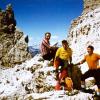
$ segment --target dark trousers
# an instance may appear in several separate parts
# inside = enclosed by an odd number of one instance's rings
[[[44,60],[49,60],[53,59],[54,60],[56,52],[58,48],[59,47],[55,47],[51,49],[50,50],[47,54],[46,54],[42,56]]]
[[[85,81],[86,78],[93,77],[95,78],[96,84],[100,90],[100,69],[92,69],[94,70],[89,70],[82,75],[81,80],[81,81]]]
[[[44,60],[52,60],[50,59],[54,58],[55,55],[52,55],[51,53],[47,53],[49,54],[46,54],[42,56]]]

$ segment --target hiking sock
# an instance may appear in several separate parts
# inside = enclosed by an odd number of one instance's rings
[[[86,88],[85,84],[81,84],[81,91],[84,92],[86,91],[85,86]]]
[[[95,94],[96,96],[100,96],[100,92],[97,91]]]
[[[86,84],[82,84],[81,87],[83,89],[85,89],[86,86],[84,85]]]
[[[86,88],[85,83],[85,81],[81,81],[81,88],[84,89]]]

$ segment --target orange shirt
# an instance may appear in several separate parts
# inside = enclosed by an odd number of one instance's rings
[[[97,68],[99,64],[100,55],[95,53],[91,54],[93,55],[87,55],[84,57],[84,61],[86,61],[89,67],[89,69],[97,69]]]

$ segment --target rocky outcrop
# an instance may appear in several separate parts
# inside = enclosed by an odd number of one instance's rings
[[[100,55],[100,0],[84,0],[84,9],[82,15],[77,18],[76,19],[72,21],[68,36],[68,40],[70,44],[72,49],[73,49],[73,62],[75,63],[81,60],[84,56],[85,53],[86,55],[86,49],[88,45],[93,45],[95,49],[94,53],[95,52],[98,52]],[[86,9],[87,8],[85,7],[89,5],[93,5],[92,6],[88,6],[90,7]],[[99,6],[94,6],[97,4]],[[91,8],[92,10],[89,9]]]
[[[84,2],[84,9],[83,14],[85,14],[91,11],[92,11],[97,8],[100,7],[100,0],[83,0]]]
[[[26,40],[27,37],[24,36],[23,32],[18,31],[16,28],[16,21],[14,16],[14,12],[12,8],[12,6],[10,3],[8,6],[7,4],[6,10],[0,10],[0,63],[1,65],[9,67],[10,66],[14,66],[15,64],[19,64],[28,59],[31,58],[31,57],[27,50],[28,44],[28,42]]]
[[[96,9],[100,7],[100,0],[83,0],[83,10],[82,15],[75,19],[71,22],[71,28],[72,28],[78,25],[79,24],[81,24],[84,19],[88,18],[88,16],[85,16],[87,13],[92,12]],[[91,13],[89,16],[91,18],[95,17],[93,16],[95,15]]]

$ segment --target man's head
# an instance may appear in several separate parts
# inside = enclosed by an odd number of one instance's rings
[[[87,47],[87,51],[90,56],[93,52],[94,48],[94,47],[90,45]]]
[[[50,40],[51,34],[50,32],[46,32],[45,35],[45,39]]]
[[[63,40],[62,43],[63,48],[66,50],[68,47],[68,42],[65,40]]]

